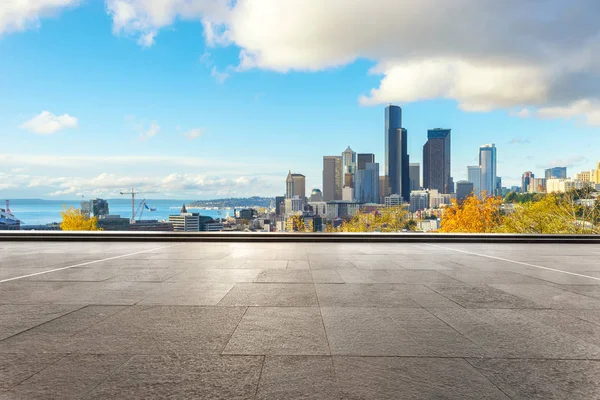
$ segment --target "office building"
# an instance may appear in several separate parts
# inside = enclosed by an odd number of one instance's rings
[[[402,111],[400,107],[392,105],[388,105],[385,110],[385,176],[389,177],[390,192],[393,194],[400,194],[407,203],[410,199],[410,190],[409,161],[407,141],[407,130],[402,128]]]
[[[320,189],[316,188],[312,190],[311,195],[309,199],[309,202],[320,202],[324,201],[323,195]]]
[[[496,185],[497,169],[497,156],[495,144],[487,144],[480,147],[479,154],[479,164],[481,168],[481,192],[485,191],[488,196],[493,196]]]
[[[575,180],[577,180],[585,182],[591,182],[592,172],[594,171],[585,171],[575,174]]]
[[[458,202],[462,202],[463,201],[468,197],[472,195],[474,191],[474,185],[472,182],[464,181],[458,181],[456,184],[456,198]]]
[[[534,173],[530,171],[527,171],[522,174],[522,178],[521,191],[523,193],[527,193],[529,192],[529,188],[531,184],[532,179],[536,178],[535,177]]]
[[[348,145],[348,148],[342,153],[343,173],[346,174],[352,174],[355,172],[356,166],[356,152],[354,152]]]
[[[528,190],[529,193],[542,193],[546,192],[546,182],[545,178],[531,178]]]
[[[591,182],[587,182],[569,179],[564,179],[553,178],[546,180],[546,193],[564,193],[574,189],[583,189],[587,187],[591,187],[592,183]]]
[[[294,195],[294,180],[292,176],[291,170],[290,170],[287,177],[286,178],[286,194],[285,198],[287,199],[291,199]]]
[[[429,208],[429,191],[425,190],[416,190],[411,192],[410,201],[410,205],[409,212],[413,213],[424,210]]]
[[[595,184],[600,184],[600,162],[598,162],[596,169],[590,171],[590,176],[591,176],[590,180]]]
[[[342,200],[343,172],[342,157],[338,156],[325,156],[323,159],[323,197],[325,201]]]
[[[367,163],[375,163],[375,155],[371,153],[358,153],[357,156],[357,169],[360,170],[364,170]]]
[[[379,203],[379,163],[365,163],[363,169],[357,169],[355,176],[354,196],[356,201],[360,203]]]
[[[385,176],[380,176],[379,179],[379,200],[380,204],[384,204],[384,198],[390,195],[391,193],[389,183],[389,177]]]
[[[401,195],[397,194],[393,194],[389,195],[384,198],[384,203],[385,207],[394,207],[403,205],[404,201]]]
[[[549,179],[567,179],[567,167],[554,167],[545,170],[545,178],[548,182]]]
[[[200,217],[199,213],[191,213],[183,212],[178,215],[169,215],[168,221],[173,225],[173,230],[176,232],[200,232]]]
[[[277,196],[275,199],[275,212],[277,216],[281,215],[283,214],[282,209],[284,207],[284,203],[285,197],[283,196]]]
[[[292,196],[294,197],[285,199],[285,216],[295,215],[300,214],[303,212],[304,204],[304,199],[299,197],[300,196]]]
[[[420,164],[418,163],[409,163],[409,172],[410,188],[411,192],[415,190],[419,190],[421,187],[420,168]]]
[[[476,195],[480,195],[481,189],[481,167],[479,166],[468,166],[467,169],[467,181],[473,184],[473,191]]]
[[[501,196],[502,194],[502,178],[500,177],[496,177],[495,193],[495,196]]]
[[[454,193],[454,188],[453,181],[451,177],[451,129],[436,129],[428,130],[428,140],[423,148],[423,187],[427,189],[437,190],[443,194]]]
[[[342,200],[345,201],[350,202],[354,201],[354,188],[350,186],[344,186],[342,192]]]
[[[293,196],[297,196],[301,199],[305,199],[306,195],[306,180],[304,175],[300,174],[293,174],[291,175],[293,182]]]
[[[434,190],[429,190],[429,208],[434,209],[439,208],[444,205],[450,205],[453,197],[454,199],[454,194],[447,194],[441,193],[437,190],[433,189]]]

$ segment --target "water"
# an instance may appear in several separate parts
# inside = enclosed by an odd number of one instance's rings
[[[62,221],[61,220],[60,212],[66,207],[81,208],[81,200],[50,200],[28,199],[10,199],[10,208],[15,217],[22,221],[22,225],[39,225]],[[152,212],[145,210],[142,216],[142,220],[168,220],[169,215],[179,214],[182,204],[189,204],[194,200],[147,200],[147,203],[150,208],[156,207],[156,211]],[[125,218],[131,218],[131,199],[108,199],[110,214],[118,214]],[[209,210],[192,208],[188,208],[188,212],[198,212],[204,216],[209,216],[215,218],[220,218],[219,210]],[[233,215],[233,209],[224,209],[222,212],[222,218]],[[136,199],[136,210],[141,201]],[[0,207],[4,209],[4,201],[1,201]]]

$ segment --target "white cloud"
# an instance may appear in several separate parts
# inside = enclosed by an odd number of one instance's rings
[[[210,46],[236,45],[239,49],[239,63],[235,71],[258,68],[281,72],[296,71],[317,71],[346,65],[362,58],[375,63],[374,73],[382,76],[380,85],[358,99],[362,105],[372,105],[393,102],[403,103],[438,98],[454,99],[466,111],[486,111],[494,109],[522,109],[519,116],[526,117],[528,108],[540,109],[539,117],[553,115],[569,118],[580,115],[593,125],[600,118],[595,108],[581,102],[588,101],[593,104],[600,99],[600,26],[597,22],[600,6],[598,0],[451,0],[380,0],[375,4],[368,0],[239,0],[232,2],[222,0],[108,0],[107,4],[127,3],[122,12],[112,12],[115,30],[126,30],[136,36],[159,31],[177,18],[194,19],[203,22],[205,42]]]
[[[600,126],[600,100],[581,99],[565,106],[558,106],[541,108],[537,110],[536,115],[542,118],[563,118],[567,119],[576,118],[583,118],[589,125]]]
[[[191,140],[195,139],[199,137],[204,133],[204,129],[196,128],[197,129],[192,129],[188,131],[183,134],[186,138]]]
[[[159,133],[160,131],[160,126],[153,122],[148,129],[142,132],[141,132],[139,136],[141,140],[146,140],[153,137]]]
[[[55,15],[63,9],[80,4],[80,0],[3,0],[0,9],[0,36],[4,33],[16,31],[22,31],[26,29],[39,26],[39,22],[40,18],[51,16]]]
[[[523,108],[517,111],[511,111],[510,114],[511,116],[515,116],[523,118],[528,118],[532,116],[532,113],[530,109],[526,108]]]
[[[20,126],[21,129],[25,129],[37,134],[51,134],[66,128],[75,128],[78,124],[78,119],[67,114],[57,116],[48,111],[42,111],[40,114],[27,121]]]
[[[227,12],[229,0],[105,0],[106,9],[113,21],[113,33],[123,33],[138,38],[138,43],[144,46],[151,46],[159,30],[172,24],[178,19],[194,19],[199,20],[203,17],[209,18],[205,21],[210,27],[217,26]],[[212,42],[223,43],[215,38],[215,34],[209,37],[205,28],[206,39]]]
[[[224,83],[224,82],[229,76],[229,74],[225,72],[219,72],[216,67],[217,66],[213,66],[211,70],[211,76],[219,83]]]

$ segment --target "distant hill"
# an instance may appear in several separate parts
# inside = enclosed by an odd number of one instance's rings
[[[223,199],[203,200],[199,200],[189,203],[188,206],[193,207],[234,207],[238,208],[243,207],[271,207],[271,202],[275,199],[270,197],[265,197],[253,196],[255,197],[241,198],[229,198]]]

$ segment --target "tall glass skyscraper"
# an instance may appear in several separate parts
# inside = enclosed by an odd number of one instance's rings
[[[355,200],[361,203],[379,203],[379,163],[366,163],[363,169],[357,169],[355,176]]]
[[[443,194],[449,194],[454,193],[454,184],[451,175],[451,129],[434,129],[428,130],[428,140],[423,148],[423,186],[428,189],[437,190]]]
[[[474,194],[479,195],[481,190],[481,174],[482,168],[478,165],[476,166],[468,166],[467,168],[467,172],[468,182],[472,183],[473,185],[473,190]]]
[[[385,110],[385,176],[389,179],[390,190],[391,194],[396,194],[401,195],[404,201],[409,202],[410,198],[409,156],[407,150],[407,130],[402,128],[402,111],[400,107],[392,105],[388,105]]]
[[[480,147],[479,156],[479,162],[481,169],[481,191],[485,191],[488,196],[494,196],[496,185],[497,169],[496,171],[497,162],[496,149],[495,144],[487,144]]]

